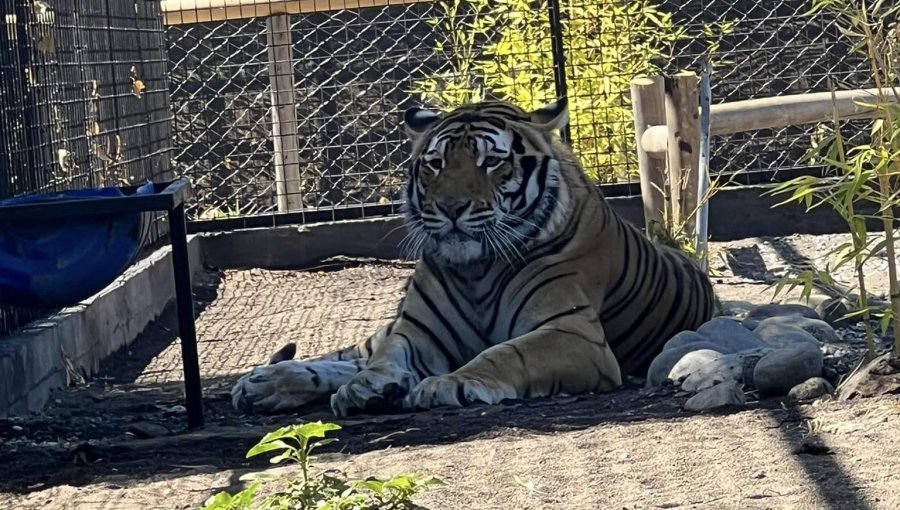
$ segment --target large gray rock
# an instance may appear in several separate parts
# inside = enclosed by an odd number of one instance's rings
[[[721,347],[710,342],[706,341],[704,337],[696,335],[701,341],[692,343],[688,343],[671,348],[666,348],[653,359],[647,373],[646,380],[646,388],[652,388],[657,387],[664,383],[668,379],[673,367],[688,353],[699,350],[708,350],[721,352]]]
[[[730,405],[742,405],[746,402],[746,398],[739,383],[735,381],[726,381],[704,390],[698,393],[686,401],[684,405],[684,409],[690,411],[702,411]]]
[[[746,384],[752,384],[753,380],[752,374],[759,360],[774,349],[766,347],[750,349],[736,353],[724,354],[714,359],[699,360],[693,363],[693,371],[681,380],[681,389],[690,392],[700,391],[724,382],[732,380]],[[673,368],[673,372],[685,369],[681,366],[677,369]],[[674,381],[676,377],[671,377]]]
[[[753,331],[755,335],[761,339],[766,345],[777,348],[785,348],[803,344],[808,344],[813,346],[818,349],[821,344],[813,335],[796,325],[779,321],[767,322],[768,320],[762,323]],[[799,320],[799,317],[792,317],[789,319]]]
[[[755,383],[753,376],[756,366],[763,357],[776,349],[769,347],[764,347],[740,352],[735,354],[740,360],[741,371],[742,373],[739,380],[746,386],[755,387]]]
[[[825,379],[821,377],[813,377],[795,386],[789,391],[788,396],[795,401],[807,401],[816,399],[825,395],[830,395],[834,393],[834,387]]]
[[[702,336],[711,343],[719,345],[725,350],[721,352],[734,353],[750,349],[765,347],[766,345],[762,340],[736,320],[728,318],[721,317],[715,318],[701,325],[697,330],[697,334]]]
[[[814,319],[821,319],[817,312],[810,307],[798,304],[767,304],[759,307],[751,311],[743,320],[743,325],[751,331],[756,329],[762,321],[768,318],[780,316],[799,316]]]
[[[693,331],[683,331],[670,338],[663,347],[663,351],[682,348],[686,345],[707,342],[707,338]]]
[[[698,392],[728,381],[735,381],[740,382],[742,375],[742,368],[740,363],[740,359],[733,354],[727,354],[706,362],[681,380],[680,388],[684,391],[691,392]]]
[[[783,300],[781,304],[797,304],[806,306],[815,310],[821,319],[834,327],[843,327],[859,319],[846,319],[842,318],[853,309],[849,299],[840,297],[835,298],[824,294],[813,293],[806,297],[794,297]]]
[[[719,361],[724,354],[712,349],[702,349],[692,351],[684,355],[673,367],[669,374],[669,379],[673,380],[675,383],[680,384],[692,374],[700,372],[710,372],[711,368],[719,366]]]
[[[788,332],[793,327],[798,327],[811,335],[820,342],[827,343],[832,343],[839,342],[840,338],[832,326],[820,319],[810,319],[805,317],[795,316],[777,316],[763,320],[753,332],[759,338],[763,338],[763,335],[768,334],[778,336],[778,327],[788,327]]]
[[[763,396],[785,395],[795,386],[811,378],[821,376],[823,368],[823,353],[816,345],[809,343],[800,343],[791,346],[775,350],[762,357],[756,365],[753,374],[753,384]]]

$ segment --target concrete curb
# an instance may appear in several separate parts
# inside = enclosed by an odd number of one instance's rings
[[[204,260],[207,265],[221,269],[244,269],[248,268],[275,269],[294,269],[308,267],[330,257],[339,256],[393,259],[401,257],[399,245],[407,233],[401,216],[393,216],[374,219],[351,220],[308,225],[291,225],[197,234],[203,238],[202,244]]]
[[[171,248],[167,246],[157,250],[128,269],[125,273],[99,293],[75,306],[67,308],[48,318],[34,322],[22,331],[0,340],[0,417],[40,411],[48,400],[52,392],[67,385],[66,358],[77,373],[89,376],[96,373],[102,360],[123,346],[130,344],[147,325],[161,313],[168,303],[174,300],[174,283],[172,272]],[[203,267],[201,241],[195,236],[190,236],[188,243],[192,275]]]

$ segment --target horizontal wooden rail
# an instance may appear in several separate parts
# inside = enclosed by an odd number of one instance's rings
[[[162,0],[161,4],[165,25],[176,25],[245,19],[257,17],[265,17],[282,14],[299,14],[371,7],[417,3],[431,0]]]
[[[842,120],[874,117],[874,109],[866,105],[877,101],[878,88],[856,90],[836,91],[834,95],[834,106],[831,92],[812,93],[764,98],[730,102],[711,106],[710,114],[710,135],[723,135],[769,128],[777,128],[829,121],[833,118],[835,104],[838,115]],[[641,146],[647,153],[663,155],[667,150],[667,128],[664,124],[648,127],[643,133],[641,139]],[[896,102],[896,97],[892,91],[885,90],[886,101]]]

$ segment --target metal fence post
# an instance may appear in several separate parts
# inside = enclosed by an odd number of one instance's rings
[[[568,91],[566,73],[565,41],[561,18],[561,11],[559,0],[548,0],[549,18],[551,37],[553,64],[553,71],[557,98],[561,98],[565,97],[569,99],[568,103],[571,109],[572,102],[568,97]],[[563,141],[572,142],[571,134],[570,123],[567,123],[561,133]]]
[[[280,14],[267,17],[266,24],[268,70],[271,87],[271,110],[277,204],[278,212],[302,209],[301,182],[297,128],[296,97],[294,87],[294,76],[292,54],[292,41],[290,29],[290,15]]]

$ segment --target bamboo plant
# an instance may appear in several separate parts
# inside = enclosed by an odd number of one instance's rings
[[[871,103],[861,105],[872,109],[877,114],[870,131],[870,142],[848,148],[836,112],[826,138],[807,154],[808,160],[817,160],[835,171],[827,177],[802,176],[777,186],[771,194],[790,194],[789,198],[780,204],[799,201],[809,209],[828,204],[849,226],[851,241],[832,250],[835,265],[822,272],[812,270],[785,278],[776,285],[776,294],[786,285],[794,286],[802,284],[807,295],[814,279],[833,280],[829,272],[852,262],[858,283],[859,302],[856,310],[849,315],[863,319],[869,358],[875,357],[875,343],[870,321],[873,316],[879,318],[883,335],[893,324],[894,356],[900,356],[900,286],[898,282],[895,242],[897,225],[894,210],[900,203],[900,113],[900,88],[897,81],[900,68],[900,27],[897,23],[900,7],[890,0],[813,0],[809,15],[832,16],[842,34],[854,43],[853,49],[866,57],[877,92]],[[890,299],[889,310],[871,310],[866,284],[864,262],[882,251],[886,254]],[[880,222],[885,234],[883,239],[868,234],[867,219]]]

